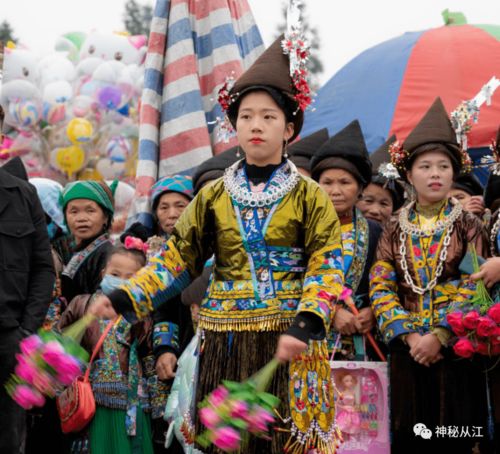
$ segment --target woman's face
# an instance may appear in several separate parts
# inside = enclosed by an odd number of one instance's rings
[[[189,203],[189,199],[185,196],[179,193],[173,192],[167,192],[161,196],[156,210],[156,214],[159,226],[164,233],[171,234],[177,221]]]
[[[322,172],[319,179],[319,184],[328,194],[338,214],[343,215],[348,213],[352,210],[359,198],[361,188],[358,182],[353,175],[345,170],[336,168],[332,168]]]
[[[280,164],[283,151],[283,142],[288,141],[293,134],[293,123],[287,121],[284,113],[269,94],[263,91],[256,91],[250,93],[243,98],[239,106],[238,114],[236,124],[236,130],[239,143],[246,155],[246,159],[247,163],[262,166],[270,164]]]
[[[411,168],[407,173],[407,177],[409,181],[415,188],[417,195],[417,199],[420,204],[426,205],[438,202],[446,199],[453,183],[453,166],[450,158],[446,153],[437,150],[423,153],[416,158]]]
[[[393,200],[390,191],[377,184],[371,183],[364,189],[361,200],[357,203],[357,207],[367,219],[370,219],[382,223],[386,221],[392,214],[393,210]]]
[[[455,198],[463,205],[470,200],[472,196],[464,190],[456,188],[452,188],[448,193],[448,197],[453,197]]]
[[[66,219],[68,227],[75,239],[77,246],[83,241],[96,237],[103,231],[108,221],[108,216],[100,206],[94,201],[86,199],[77,199],[70,201],[66,207]]]

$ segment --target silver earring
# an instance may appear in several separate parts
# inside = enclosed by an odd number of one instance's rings
[[[238,145],[236,152],[236,156],[238,159],[241,158],[240,148]]]
[[[284,151],[283,155],[285,159],[288,159],[288,149],[287,151],[288,145],[288,138],[287,140],[286,138],[284,147]]]

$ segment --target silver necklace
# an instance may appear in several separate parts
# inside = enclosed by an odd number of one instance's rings
[[[236,175],[242,160],[240,160],[225,170],[225,173],[223,178],[224,186],[230,197],[240,205],[252,207],[263,207],[271,205],[275,203],[291,191],[297,184],[301,177],[295,166],[291,161],[287,160],[286,164],[290,170],[290,174],[283,183],[278,186],[270,185],[263,192],[253,192],[247,188],[239,184]]]
[[[496,252],[496,238],[498,233],[500,229],[500,210],[497,217],[497,219],[492,228],[490,238],[490,248],[492,257],[499,255],[500,257],[500,250]]]
[[[401,210],[399,216],[399,223],[403,232],[410,235],[420,237],[427,237],[432,236],[445,230],[452,226],[456,220],[460,217],[463,210],[461,204],[457,202],[452,202],[454,206],[450,214],[446,218],[445,220],[439,220],[430,228],[422,228],[414,224],[409,221],[409,214],[416,202],[412,202]]]
[[[401,259],[400,264],[403,271],[405,281],[412,289],[417,294],[422,295],[431,290],[437,285],[437,282],[443,271],[454,225],[454,223],[462,212],[461,204],[456,203],[452,211],[445,221],[438,221],[433,229],[429,230],[433,233],[431,234],[417,227],[410,223],[408,218],[409,210],[412,204],[404,210],[406,214],[402,219],[403,209],[399,216],[401,230],[400,235],[400,249]],[[420,287],[415,284],[409,272],[406,257],[407,250],[406,245],[408,234],[415,235],[419,237],[426,237],[431,236],[438,232],[445,230],[446,231],[435,272],[433,277],[425,287]],[[408,228],[408,223],[416,228],[417,229]],[[455,210],[458,214],[454,215]],[[418,233],[413,233],[415,231]]]

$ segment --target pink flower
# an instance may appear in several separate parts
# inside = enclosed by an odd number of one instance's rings
[[[211,439],[212,443],[220,449],[226,452],[234,451],[239,449],[241,438],[238,432],[234,429],[230,427],[224,426],[215,430],[211,435]]]
[[[483,316],[478,319],[477,329],[476,330],[478,336],[484,337],[488,337],[493,333],[496,328],[496,324],[492,319],[487,316]]]
[[[475,329],[478,323],[478,320],[480,316],[478,312],[474,310],[467,313],[463,318],[463,323],[464,327],[471,330]]]
[[[40,393],[34,389],[27,385],[18,385],[13,392],[12,397],[21,407],[27,410],[32,408],[34,406],[40,407],[44,405],[45,401],[44,397]]]
[[[31,356],[42,344],[42,342],[39,336],[37,335],[32,335],[28,337],[23,339],[20,343],[20,348],[22,353],[27,356]]]
[[[491,343],[494,345],[496,345],[500,344],[500,328],[498,325],[493,331],[491,335],[490,336]]]
[[[459,356],[465,358],[470,358],[474,353],[474,349],[475,351],[473,344],[466,338],[462,338],[458,340],[458,341],[454,346],[453,348],[455,353]]]
[[[33,384],[34,378],[38,372],[36,365],[28,358],[24,355],[16,354],[16,358],[18,362],[15,368],[15,374],[20,378],[29,384]]]
[[[221,405],[227,397],[229,393],[227,389],[223,386],[221,385],[213,391],[208,398],[208,402],[214,407],[217,407]]]
[[[475,352],[476,352],[482,355],[489,355],[489,349],[488,344],[487,344],[483,342],[478,342],[476,346],[475,347]]]
[[[500,324],[500,303],[497,303],[490,307],[487,313],[489,316],[495,323]]]
[[[39,372],[34,376],[33,381],[33,386],[41,393],[45,395],[53,396],[55,393],[55,386],[56,384],[51,376],[45,372],[41,371],[37,371]]]
[[[245,402],[240,400],[236,400],[231,402],[231,409],[230,414],[232,418],[245,419],[248,415],[248,404]]]
[[[252,433],[260,433],[268,431],[268,424],[274,422],[274,416],[262,408],[258,408],[256,411],[252,412],[249,422],[249,431]]]
[[[454,333],[458,336],[462,336],[465,335],[465,330],[462,318],[463,314],[462,313],[457,311],[458,312],[454,312],[447,315],[447,320]]]
[[[209,429],[214,429],[220,421],[221,419],[217,412],[215,411],[210,407],[204,407],[199,410],[199,416],[202,423],[203,424]]]
[[[46,344],[41,358],[51,367],[55,370],[57,375],[61,378],[61,382],[68,385],[79,375],[81,371],[79,362],[72,356],[66,353],[61,345],[57,342],[51,341]]]

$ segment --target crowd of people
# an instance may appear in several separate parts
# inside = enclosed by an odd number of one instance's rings
[[[155,220],[155,232],[136,222],[115,239],[109,234],[113,222],[115,186],[99,181],[75,181],[62,188],[58,183],[40,178],[29,181],[20,161],[15,159],[0,168],[0,363],[0,380],[3,384],[13,369],[19,340],[40,328],[60,331],[89,313],[98,317],[87,327],[80,344],[96,357],[88,367],[97,409],[92,422],[80,433],[62,435],[54,401],[26,414],[0,389],[0,453],[143,453],[184,452],[180,441],[165,449],[164,442],[168,427],[163,418],[178,358],[196,333],[200,340],[198,375],[194,378],[195,402],[199,402],[225,379],[244,381],[275,357],[282,361],[268,389],[282,401],[277,409],[283,429],[274,431],[269,440],[250,437],[245,453],[335,452],[338,423],[348,435],[354,420],[346,410],[349,393],[336,420],[330,360],[389,361],[391,441],[393,453],[420,452],[426,442],[451,448],[453,453],[495,452],[495,442],[488,437],[492,417],[498,438],[500,418],[499,366],[494,357],[476,355],[469,359],[458,359],[451,346],[455,337],[445,317],[454,303],[472,299],[479,279],[483,279],[497,303],[500,278],[500,177],[492,172],[485,189],[467,168],[469,163],[439,97],[400,146],[394,136],[369,156],[358,120],[331,137],[324,129],[291,144],[300,132],[304,116],[289,71],[289,62],[278,40],[239,78],[229,92],[226,113],[237,134],[239,145],[198,165],[192,177],[177,175],[161,178],[151,189],[151,212]],[[421,422],[431,429],[440,426],[482,427],[484,433],[463,439],[426,440],[414,438],[414,425]],[[472,244],[483,261],[479,273],[465,274],[460,266]],[[201,428],[195,413],[187,423],[192,441]],[[342,386],[349,390],[356,377],[342,375]],[[492,152],[499,153],[499,136]],[[102,348],[95,349],[104,334]]]

